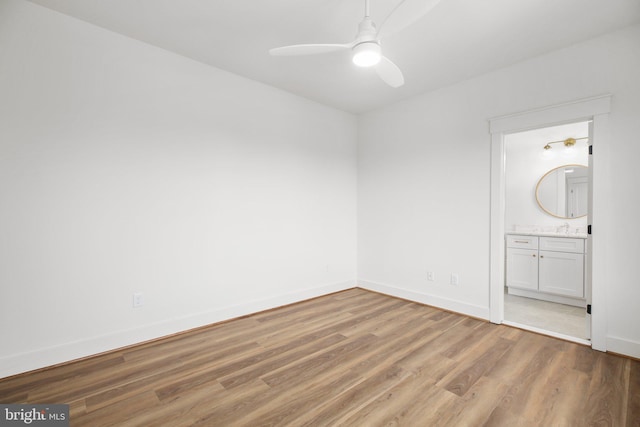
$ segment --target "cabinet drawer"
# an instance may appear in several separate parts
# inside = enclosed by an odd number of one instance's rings
[[[539,247],[541,251],[542,250],[562,252],[579,253],[584,253],[584,239],[578,238],[552,237],[540,237]]]
[[[534,249],[538,248],[538,236],[516,235],[506,235],[506,243],[508,248]]]

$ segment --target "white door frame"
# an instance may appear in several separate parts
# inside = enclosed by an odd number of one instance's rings
[[[599,204],[599,200],[605,196],[604,179],[606,173],[609,125],[609,115],[611,104],[611,94],[595,97],[490,119],[491,147],[491,211],[490,234],[490,322],[500,324],[504,319],[504,290],[505,246],[504,242],[505,224],[505,155],[504,138],[507,134],[568,123],[593,120],[593,138],[590,142],[598,156],[595,168],[590,172],[593,178],[593,202],[592,215],[594,235],[590,235],[592,261],[587,280],[591,279],[592,302],[591,325],[591,345],[595,350],[606,351],[606,333],[607,327],[606,304],[606,251],[604,245],[604,236],[606,232],[606,221],[598,222],[602,216],[601,212],[606,208],[605,204]]]

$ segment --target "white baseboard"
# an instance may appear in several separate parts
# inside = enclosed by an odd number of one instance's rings
[[[607,351],[640,359],[640,342],[633,341],[617,337],[607,336]]]
[[[458,301],[421,293],[398,287],[366,280],[339,282],[298,291],[190,315],[140,327],[33,351],[0,358],[0,378],[18,374],[90,356],[151,340],[176,333],[262,311],[352,288],[357,286],[361,288],[417,302],[482,319],[489,319],[489,308],[465,303]],[[640,343],[616,337],[607,337],[607,350],[612,352],[640,359]]]
[[[127,330],[119,331],[109,334],[85,339],[24,353],[11,355],[0,359],[0,378],[14,375],[106,352],[196,328],[293,303],[320,296],[356,287],[354,280],[329,284],[234,305],[172,319]]]
[[[508,293],[512,295],[520,296],[544,301],[548,301],[577,307],[586,308],[586,299],[566,297],[559,295],[547,294],[535,291],[532,291],[510,287],[508,289]]]
[[[417,302],[455,312],[474,317],[489,320],[490,316],[490,312],[489,307],[478,306],[458,301],[422,293],[386,284],[379,283],[367,280],[358,279],[358,287],[365,289]]]

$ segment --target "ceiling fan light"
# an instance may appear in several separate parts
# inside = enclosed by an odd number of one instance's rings
[[[381,59],[381,49],[377,42],[365,42],[357,45],[353,48],[353,55],[352,59],[354,64],[361,67],[370,67],[375,65],[379,63]]]

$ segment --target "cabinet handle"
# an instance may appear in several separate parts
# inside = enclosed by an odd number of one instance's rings
[[[534,254],[531,256],[536,257],[536,255]]]
[[[517,240],[513,241],[516,243],[529,243],[529,241]]]
[[[544,258],[544,256],[542,255],[540,255],[540,258]]]

